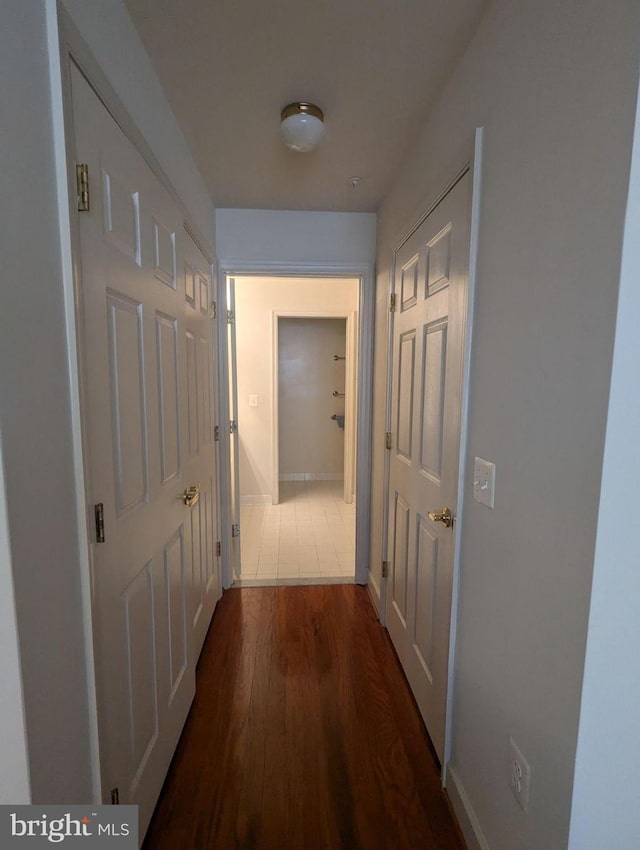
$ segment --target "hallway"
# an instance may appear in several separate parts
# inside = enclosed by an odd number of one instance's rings
[[[197,693],[144,844],[145,850],[208,850],[212,848],[255,850],[389,850],[436,850],[461,850],[464,846],[455,829],[440,787],[437,764],[420,718],[385,631],[379,626],[366,589],[351,584],[314,587],[235,588],[225,593],[216,610],[198,667]]]

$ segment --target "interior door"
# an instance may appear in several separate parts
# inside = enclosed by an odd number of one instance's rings
[[[186,354],[185,361],[186,371],[182,384],[186,389],[186,450],[184,466],[184,481],[197,488],[187,520],[187,535],[188,560],[191,570],[189,588],[188,615],[193,631],[194,653],[196,658],[200,653],[222,585],[217,545],[218,533],[217,475],[214,430],[215,415],[214,398],[215,375],[217,369],[214,312],[210,265],[192,239],[185,235],[184,264],[186,306],[184,328]]]
[[[231,562],[235,578],[240,578],[241,562],[240,526],[239,455],[237,376],[235,305],[235,279],[230,277],[227,280],[227,297],[228,309],[227,332],[227,346],[229,370],[229,397],[228,401],[230,421],[229,425],[230,473],[230,491],[232,532],[231,537]]]
[[[468,272],[471,177],[467,171],[396,253],[394,287],[396,306],[393,322],[392,367],[392,441],[389,495],[389,548],[390,569],[386,598],[386,623],[438,755],[443,760],[453,565],[453,525],[446,512],[456,515],[463,350]]]
[[[102,778],[105,803],[117,792],[119,802],[139,804],[141,835],[146,829],[195,691],[196,642],[192,625],[195,597],[199,595],[203,611],[198,637],[212,608],[210,592],[213,565],[210,517],[215,509],[211,441],[210,321],[206,320],[208,275],[187,244],[180,210],[75,66],[71,74],[76,162],[88,165],[90,209],[79,213],[78,302],[83,425],[90,521],[96,528],[91,549]]]

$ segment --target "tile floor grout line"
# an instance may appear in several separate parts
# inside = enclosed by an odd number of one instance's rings
[[[276,506],[248,505],[241,508],[241,538],[242,567],[239,582],[271,582],[281,580],[292,583],[299,580],[353,581],[355,577],[355,504],[347,505],[342,500],[342,482],[287,482],[281,489],[282,504]]]

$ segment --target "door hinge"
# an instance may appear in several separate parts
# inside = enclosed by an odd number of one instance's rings
[[[228,309],[227,314],[227,323],[232,325],[235,321],[235,315],[233,311]]]
[[[79,212],[90,211],[89,185],[88,170],[88,164],[77,164],[76,167],[77,192],[78,200],[78,204],[77,208]]]
[[[214,428],[214,441],[217,442],[220,440],[220,429],[219,425],[215,425]]]
[[[238,428],[237,421],[235,420],[230,420],[229,426],[230,430],[230,434],[234,434],[238,432]]]
[[[104,508],[103,503],[99,503],[94,506],[95,521],[96,539],[96,543],[105,543],[104,518]]]
[[[217,304],[215,301],[211,301],[209,307],[209,318],[214,319],[218,318],[217,317]]]
[[[240,527],[239,523],[235,523],[233,524],[232,525],[232,538],[238,538],[240,535]]]
[[[111,789],[111,801],[112,805],[119,805],[119,791],[118,787]]]
[[[385,560],[385,561],[382,562],[382,578],[386,578],[388,577],[389,567],[389,562]]]
[[[221,541],[217,541],[216,544],[216,556],[219,557],[221,556]]]
[[[394,293],[390,295],[389,306],[389,308],[390,312],[394,312],[396,309],[396,294]]]
[[[391,432],[385,432],[385,449],[389,451],[392,447],[392,436]]]

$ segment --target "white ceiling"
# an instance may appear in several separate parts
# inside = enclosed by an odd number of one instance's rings
[[[125,0],[217,207],[360,211],[375,211],[403,155],[418,130],[432,101],[466,46],[489,0]],[[324,110],[327,136],[316,152],[301,154],[286,150],[279,138],[280,108],[294,100],[312,101]],[[350,185],[352,175],[364,180],[357,190]]]

